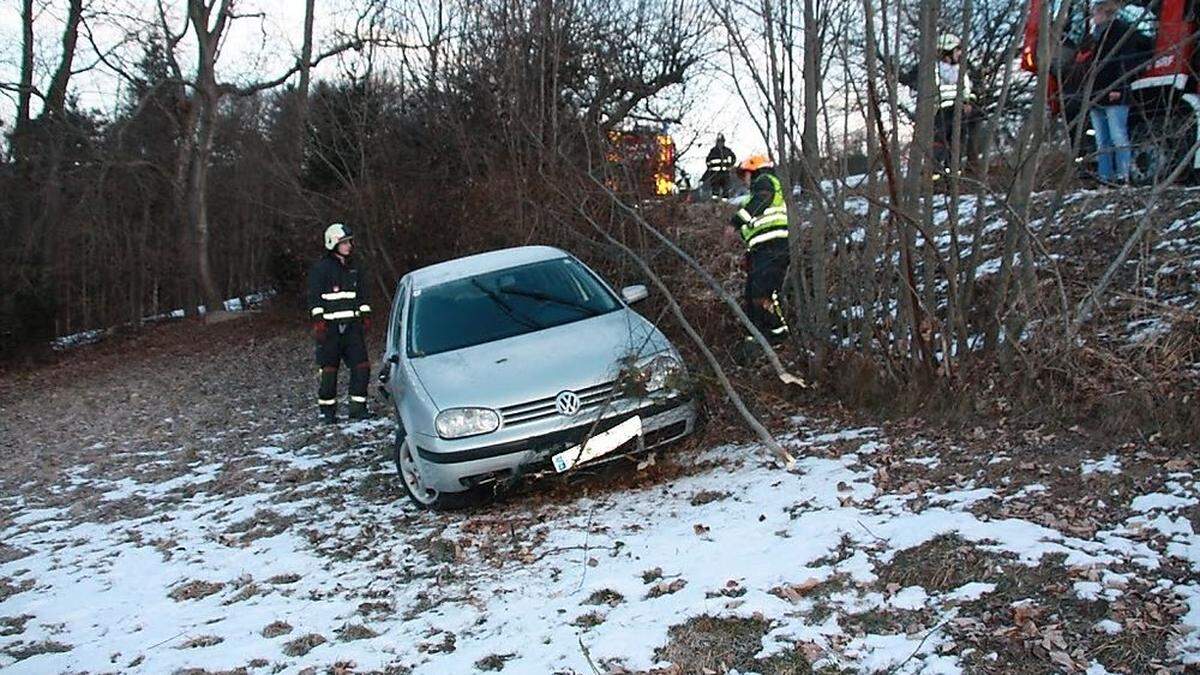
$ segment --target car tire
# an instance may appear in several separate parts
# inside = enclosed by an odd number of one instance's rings
[[[460,492],[448,493],[435,490],[425,485],[420,476],[420,466],[416,459],[414,447],[401,426],[397,425],[396,436],[394,444],[394,458],[398,476],[407,496],[419,509],[439,511],[464,509],[485,503],[490,492],[478,487]]]

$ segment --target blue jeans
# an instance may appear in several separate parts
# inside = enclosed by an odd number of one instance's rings
[[[1101,180],[1110,181],[1128,181],[1132,154],[1129,140],[1128,127],[1129,105],[1092,106],[1089,111],[1092,126],[1094,130],[1098,154],[1098,175]]]

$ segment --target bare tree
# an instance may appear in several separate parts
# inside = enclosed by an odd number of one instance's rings
[[[186,20],[197,44],[194,75],[186,81],[193,93],[189,101],[190,112],[185,131],[188,137],[181,146],[179,169],[186,167],[187,175],[184,191],[187,221],[193,236],[196,277],[204,300],[210,311],[217,311],[221,306],[222,298],[212,271],[210,247],[211,236],[208,203],[209,175],[219,107],[223,99],[229,96],[245,97],[277,87],[302,70],[312,67],[324,59],[360,45],[361,41],[351,40],[341,43],[308,60],[298,59],[295,64],[274,78],[239,85],[219,79],[217,70],[220,49],[232,22],[241,17],[235,10],[236,0],[188,0]],[[182,38],[182,33],[168,34],[168,39],[174,47]],[[164,22],[168,12],[160,0],[159,13]]]

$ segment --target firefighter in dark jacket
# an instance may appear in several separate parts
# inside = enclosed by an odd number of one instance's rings
[[[325,253],[311,268],[308,277],[308,300],[316,349],[316,359],[319,370],[318,405],[325,422],[334,423],[337,418],[337,377],[339,365],[343,361],[350,370],[349,391],[349,416],[353,419],[368,418],[367,391],[370,366],[364,337],[369,326],[371,309],[368,300],[368,286],[364,272],[353,257],[353,238],[350,229],[341,223],[329,225],[324,234]]]
[[[711,148],[706,158],[706,171],[701,181],[707,183],[713,197],[728,197],[730,192],[730,185],[731,173],[736,163],[736,156],[731,149],[725,145],[725,138],[723,134],[717,134],[715,145]]]
[[[753,155],[738,166],[738,176],[750,189],[749,201],[733,215],[732,224],[746,247],[747,275],[745,290],[745,306],[748,317],[771,343],[779,343],[786,335],[788,328],[780,303],[780,295],[789,263],[787,208],[781,183],[775,173],[773,163],[764,155]]]

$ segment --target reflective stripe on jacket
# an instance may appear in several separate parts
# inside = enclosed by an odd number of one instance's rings
[[[937,76],[939,103],[938,108],[952,107],[959,98],[958,79],[959,71],[962,65],[939,61],[937,65]],[[974,100],[969,73],[963,72],[963,82],[961,99],[964,103]]]
[[[366,283],[359,282],[364,276],[353,260],[343,263],[331,254],[324,256],[313,265],[308,275],[308,302],[311,318],[343,323],[358,319],[371,311],[367,296]]]
[[[732,169],[736,162],[736,157],[732,151],[727,147],[718,148],[715,145],[709,152],[706,158],[706,168],[713,171],[727,171]]]
[[[767,241],[786,238],[788,234],[787,208],[781,183],[777,177],[770,173],[764,173],[755,177],[751,187],[752,197],[749,203],[735,214],[734,219],[740,234],[748,249],[752,249],[759,244]],[[759,199],[769,192],[769,199]]]

